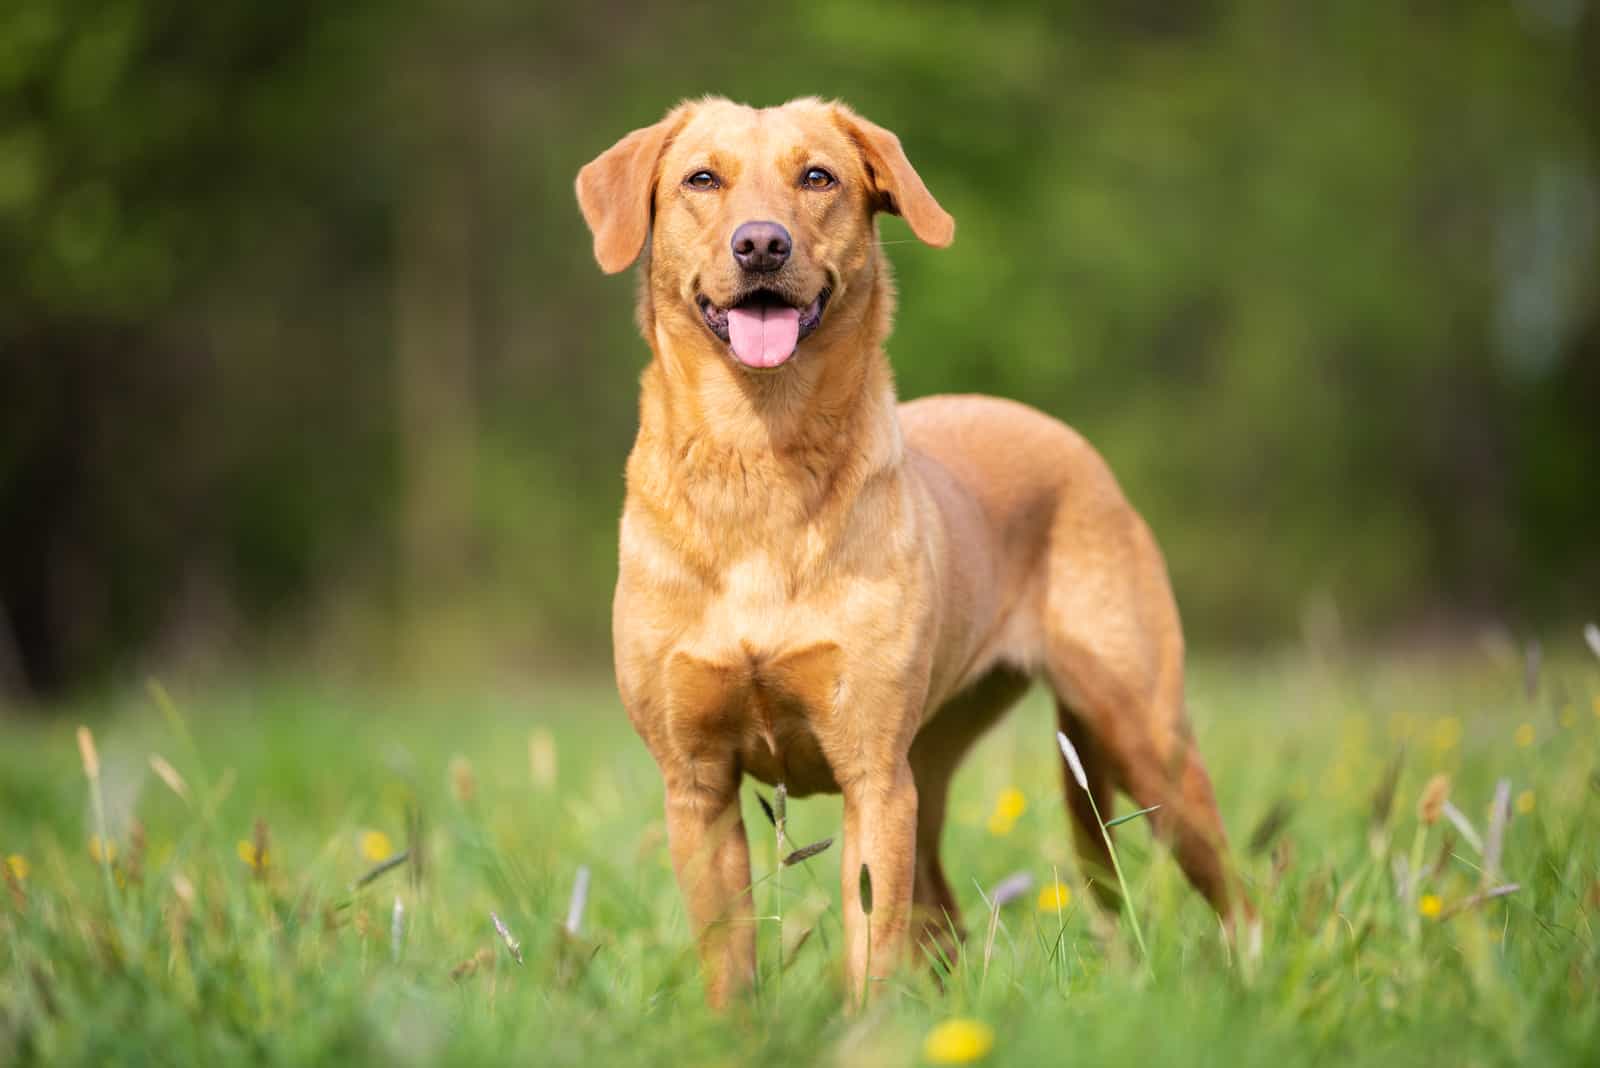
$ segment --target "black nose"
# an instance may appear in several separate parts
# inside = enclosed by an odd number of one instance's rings
[[[769,221],[751,221],[740,225],[733,234],[731,245],[734,257],[744,270],[759,272],[770,272],[778,270],[786,263],[792,249],[791,235],[781,224]]]

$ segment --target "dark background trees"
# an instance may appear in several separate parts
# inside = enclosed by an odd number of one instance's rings
[[[616,514],[644,347],[631,328],[631,286],[597,272],[569,189],[580,163],[684,96],[715,91],[760,104],[811,93],[841,97],[896,131],[961,228],[951,251],[925,250],[893,219],[883,226],[904,296],[891,351],[903,395],[970,389],[1023,398],[1075,424],[1102,448],[1163,541],[1195,646],[1261,646],[1297,638],[1309,617],[1375,638],[1494,620],[1529,628],[1594,611],[1600,571],[1600,7],[1582,0],[1460,4],[1146,3],[863,4],[825,1],[754,15],[719,5],[529,5],[501,0],[197,5],[169,0],[12,0],[0,10],[0,671],[12,689],[48,692],[141,664],[191,658],[374,666],[605,664]]]

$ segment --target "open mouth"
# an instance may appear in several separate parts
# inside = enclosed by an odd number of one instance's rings
[[[721,340],[728,343],[740,363],[753,369],[773,369],[785,363],[794,352],[799,342],[819,325],[831,291],[826,287],[805,307],[797,307],[775,291],[764,289],[752,290],[728,308],[718,307],[702,294],[695,298],[707,327]]]

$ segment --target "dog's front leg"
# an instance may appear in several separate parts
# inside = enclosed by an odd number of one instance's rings
[[[894,971],[906,952],[913,891],[918,796],[909,764],[902,756],[888,768],[854,780],[844,787],[843,911],[847,945],[847,975],[854,1004],[864,1005],[872,992],[871,988]],[[863,864],[870,880],[871,916],[864,911]]]
[[[716,1009],[725,1005],[731,995],[751,984],[755,973],[756,955],[748,844],[739,804],[736,769],[714,776],[712,782],[699,775],[669,776],[666,783],[666,817],[672,861],[700,953],[708,1001]]]

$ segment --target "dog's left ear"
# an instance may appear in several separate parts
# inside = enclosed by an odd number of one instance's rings
[[[941,248],[948,246],[954,238],[955,220],[938,203],[906,156],[896,134],[861,117],[843,106],[836,106],[836,116],[842,128],[856,143],[865,162],[875,198],[874,209],[903,216],[918,239],[931,246]]]
[[[580,209],[593,235],[594,254],[603,271],[612,275],[625,269],[637,259],[649,234],[659,159],[668,143],[687,119],[687,109],[681,106],[653,125],[631,132],[580,170],[576,180],[576,191]]]

